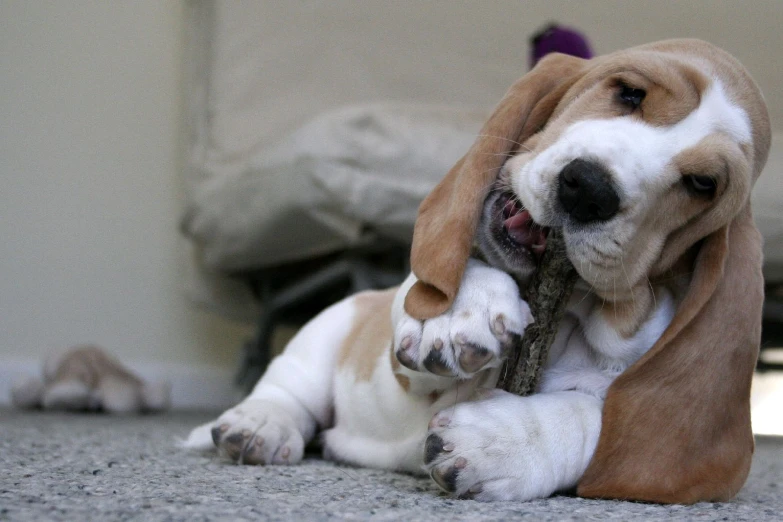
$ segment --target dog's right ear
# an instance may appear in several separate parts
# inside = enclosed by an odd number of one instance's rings
[[[511,87],[486,123],[469,151],[450,171],[421,204],[415,226],[411,256],[412,270],[419,280],[411,289],[405,298],[405,311],[413,317],[422,320],[437,316],[449,309],[455,297],[469,256],[480,217],[484,199],[495,182],[499,170],[508,158],[521,144],[545,125],[569,87],[580,77],[586,68],[587,60],[554,52],[542,59],[534,68]]]

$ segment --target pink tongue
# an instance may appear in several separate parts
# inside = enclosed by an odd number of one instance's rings
[[[545,248],[546,235],[543,228],[535,226],[528,210],[524,210],[508,218],[504,221],[503,225],[510,237],[517,243],[530,248],[536,253],[542,253]]]

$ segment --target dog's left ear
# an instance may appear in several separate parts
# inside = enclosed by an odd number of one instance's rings
[[[470,150],[450,171],[421,204],[415,226],[411,256],[411,268],[419,280],[406,295],[405,310],[410,316],[423,320],[442,314],[450,307],[456,294],[469,256],[484,200],[496,180],[499,170],[511,154],[528,138],[544,126],[570,85],[580,77],[587,60],[553,52],[541,60],[534,68],[511,87],[484,126]]]
[[[650,351],[616,380],[609,389],[604,408],[602,429],[596,452],[578,487],[580,496],[639,500],[667,503],[691,503],[699,501],[725,501],[734,496],[744,484],[750,468],[754,444],[750,420],[750,387],[760,342],[763,292],[761,236],[753,223],[750,204],[746,204],[734,221],[703,239],[696,255],[690,287],[669,327]]]

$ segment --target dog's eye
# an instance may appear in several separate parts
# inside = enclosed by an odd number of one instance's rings
[[[713,177],[702,175],[685,175],[682,178],[684,184],[689,193],[695,196],[711,198],[715,194],[717,186],[717,181]]]
[[[646,95],[645,90],[630,87],[625,85],[620,85],[619,97],[621,102],[633,109],[637,109],[641,104]]]

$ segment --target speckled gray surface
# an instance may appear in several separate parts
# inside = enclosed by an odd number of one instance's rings
[[[760,438],[750,481],[735,501],[724,504],[699,504],[687,507],[587,500],[562,496],[526,503],[483,503],[455,500],[442,496],[424,479],[382,471],[340,467],[313,458],[296,467],[238,467],[211,455],[187,453],[175,447],[175,438],[184,436],[190,428],[212,417],[207,414],[177,414],[132,418],[0,411],[0,520],[276,520],[479,521],[520,519],[537,520],[753,520],[783,520],[783,439]]]

